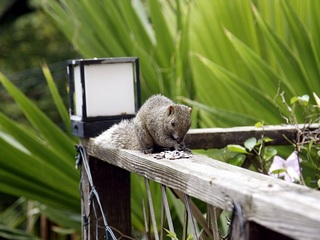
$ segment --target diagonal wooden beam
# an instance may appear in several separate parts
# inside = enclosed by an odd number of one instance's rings
[[[311,189],[300,185],[293,184],[251,171],[234,166],[200,155],[193,155],[191,159],[168,160],[157,160],[151,155],[146,155],[137,151],[127,150],[107,149],[94,145],[93,141],[89,141],[87,148],[88,154],[133,173],[138,174],[154,181],[190,195],[219,208],[231,210],[234,202],[240,204],[243,210],[246,220],[255,222],[272,230],[291,237],[295,239],[317,239],[320,235],[320,207],[319,202],[320,196],[320,192]]]

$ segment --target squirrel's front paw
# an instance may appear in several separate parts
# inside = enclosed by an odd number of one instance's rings
[[[192,153],[191,149],[190,149],[185,146],[185,147],[182,151],[186,152],[187,153]]]
[[[143,152],[145,154],[152,154],[153,152],[153,148],[148,148],[150,149],[144,149]]]
[[[183,151],[191,153],[191,150],[190,149],[186,147],[184,143],[179,143],[181,144],[176,144],[174,147],[175,150],[179,151]]]

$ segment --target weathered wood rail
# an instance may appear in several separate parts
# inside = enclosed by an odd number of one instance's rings
[[[207,157],[195,154],[191,159],[165,160],[157,160],[151,155],[146,155],[137,151],[127,150],[106,149],[95,145],[93,140],[89,140],[85,145],[91,161],[98,161],[95,174],[105,175],[110,181],[110,176],[106,176],[101,164],[105,162],[114,166],[122,173],[129,172],[141,175],[149,179],[185,193],[219,208],[231,210],[235,202],[242,207],[245,221],[253,222],[293,239],[319,239],[320,233],[320,192],[297,184],[293,184],[241,168],[230,165]],[[254,128],[208,129],[190,130],[186,139],[187,146],[193,149],[203,149],[224,147],[230,143],[241,143],[248,138],[255,136],[259,139],[262,134],[277,140],[273,144],[280,145],[288,144],[284,136],[289,139],[295,139],[297,131],[293,126],[277,127]],[[107,186],[114,189],[126,189],[125,195],[130,193],[127,187],[129,179],[122,180],[117,173],[118,179]],[[113,210],[118,207],[117,211],[125,211],[124,216],[130,214],[130,209],[123,210],[122,208],[130,203],[130,199],[126,198],[122,199],[120,194],[116,200],[117,204],[112,206]],[[98,188],[102,190],[107,188],[105,180],[98,177]],[[268,239],[258,234],[249,236],[249,239]],[[131,221],[129,217],[120,221]]]
[[[186,137],[186,145],[193,149],[203,149],[218,148],[222,148],[229,144],[243,144],[245,140],[251,137],[256,137],[258,140],[262,136],[266,136],[273,139],[272,145],[289,145],[288,139],[291,140],[296,139],[297,135],[297,129],[303,129],[305,126],[302,124],[298,125],[279,125],[259,127],[255,127],[247,126],[243,127],[223,128],[194,129],[190,129]],[[319,128],[319,124],[312,124],[307,128],[311,131],[315,130]]]

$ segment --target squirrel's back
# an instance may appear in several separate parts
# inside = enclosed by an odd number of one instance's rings
[[[119,148],[135,150],[141,150],[137,139],[134,130],[133,120],[122,120],[119,124],[115,124],[110,128],[105,131],[97,137],[94,140],[95,144],[105,147],[110,148]]]

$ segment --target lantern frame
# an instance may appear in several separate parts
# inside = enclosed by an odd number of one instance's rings
[[[98,135],[108,128],[124,119],[130,119],[134,117],[141,105],[139,67],[139,59],[136,57],[123,57],[119,58],[103,58],[67,60],[67,68],[69,84],[69,113],[71,122],[71,126],[73,135],[83,138],[94,137]],[[128,113],[124,111],[117,114],[109,114],[107,108],[105,113],[94,116],[88,115],[88,101],[93,99],[87,99],[87,90],[90,79],[86,79],[86,74],[90,66],[97,65],[104,68],[104,64],[112,69],[112,64],[116,64],[119,66],[125,64],[132,64],[132,78],[127,80],[134,82],[120,87],[119,92],[123,89],[128,87],[128,85],[133,88],[133,95],[130,94],[133,98],[129,108],[132,108],[134,103],[134,109],[132,112]],[[110,99],[114,105],[122,99],[117,98],[118,99]],[[116,72],[115,74],[127,76],[126,74],[130,74],[128,71],[125,75],[123,72]],[[108,89],[105,89],[106,97],[108,94]],[[108,78],[108,76],[100,76],[103,78]],[[125,89],[127,91],[131,89]],[[99,105],[99,102],[95,103]]]

